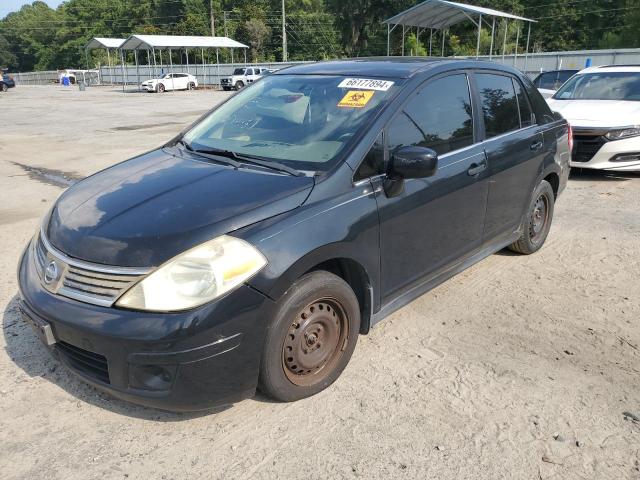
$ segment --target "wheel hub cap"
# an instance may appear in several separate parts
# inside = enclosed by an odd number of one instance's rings
[[[348,324],[342,307],[334,300],[325,299],[314,302],[301,311],[297,318],[293,321],[289,329],[283,345],[283,366],[286,376],[292,383],[300,385],[308,385],[316,383],[330,373],[332,364],[340,357],[348,332]]]

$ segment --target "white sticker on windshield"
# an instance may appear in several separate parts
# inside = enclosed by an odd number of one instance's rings
[[[382,91],[386,91],[395,83],[392,81],[373,79],[346,78],[337,86],[340,88],[361,89]]]

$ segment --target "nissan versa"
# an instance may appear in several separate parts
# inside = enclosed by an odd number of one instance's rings
[[[94,385],[128,401],[170,410],[195,410],[234,402],[253,395],[257,389],[280,401],[292,401],[315,394],[334,382],[348,363],[360,334],[366,334],[375,323],[451,276],[506,246],[525,255],[539,250],[548,235],[556,199],[568,180],[571,133],[567,122],[551,111],[532,83],[514,69],[484,62],[470,61],[381,58],[302,65],[278,71],[234,95],[161,148],[106,169],[74,185],[59,198],[24,253],[19,266],[20,309],[42,339],[70,369]]]

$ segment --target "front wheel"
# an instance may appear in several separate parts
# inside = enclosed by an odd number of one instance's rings
[[[523,220],[521,237],[508,248],[513,251],[522,254],[531,254],[539,250],[542,246],[547,238],[552,221],[554,209],[555,196],[551,185],[543,179],[534,191],[527,211]]]
[[[195,83],[191,82],[189,82],[187,88],[189,90],[193,90],[197,87],[195,87]]]
[[[235,87],[235,90],[241,90],[244,86],[244,82],[241,81],[237,81],[234,87]]]
[[[160,93],[161,93],[165,92],[165,88],[163,84],[159,84],[157,87],[157,91]]]
[[[1,88],[2,92],[7,92],[8,90],[8,86],[6,84],[2,83]]]
[[[360,312],[358,300],[349,285],[339,277],[326,271],[316,271],[305,275],[295,282],[280,301],[278,310],[268,329],[260,368],[259,387],[263,393],[279,401],[293,401],[313,395],[325,389],[339,377],[349,361],[356,345],[360,327]]]

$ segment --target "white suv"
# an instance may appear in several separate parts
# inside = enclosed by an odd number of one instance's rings
[[[245,86],[257,80],[272,71],[264,67],[245,67],[243,68],[236,68],[231,76],[222,78],[221,83],[223,90],[227,91],[232,89],[239,90]]]
[[[619,171],[640,171],[640,66],[605,66],[588,68],[579,72],[568,81],[547,101],[552,109],[565,117],[573,128],[574,140],[571,165],[575,167]]]
[[[198,87],[198,82],[196,77],[187,73],[172,73],[164,75],[162,78],[145,80],[141,85],[142,89],[151,92],[157,92],[161,93],[165,91],[176,90],[192,90]]]

